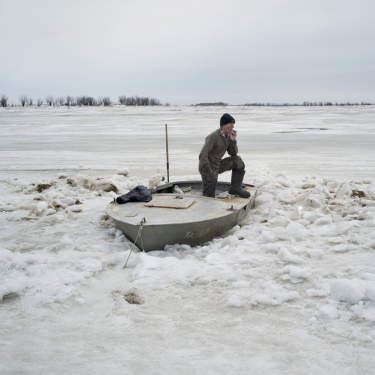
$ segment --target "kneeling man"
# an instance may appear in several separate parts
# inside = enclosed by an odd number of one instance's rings
[[[220,120],[220,128],[208,135],[205,140],[205,143],[199,155],[199,171],[202,177],[203,185],[203,196],[215,198],[216,185],[219,174],[232,169],[231,186],[230,184],[229,194],[238,195],[243,198],[248,198],[250,193],[242,189],[242,183],[245,172],[245,165],[241,158],[237,155],[238,151],[237,143],[236,139],[237,133],[234,129],[235,119],[228,114],[224,114]],[[230,157],[222,159],[227,151]]]

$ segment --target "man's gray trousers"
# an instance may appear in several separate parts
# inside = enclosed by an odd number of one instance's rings
[[[231,170],[235,169],[240,170],[245,170],[245,165],[242,159],[237,155],[221,159],[220,168],[200,168],[199,172],[200,172],[202,178],[203,184],[203,196],[210,197],[214,198],[215,196],[216,185],[218,178],[218,174]]]

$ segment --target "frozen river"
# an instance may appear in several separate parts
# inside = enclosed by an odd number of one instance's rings
[[[373,374],[375,365],[375,107],[313,108],[306,107],[254,108],[240,107],[212,108],[172,106],[156,108],[0,108],[0,374],[11,374],[220,374]],[[164,123],[168,123],[171,179],[197,178],[198,155],[206,135],[218,127],[220,117],[225,110],[236,119],[239,150],[247,166],[245,180],[259,186],[256,206],[244,221],[223,236],[200,246],[174,245],[150,253],[132,252],[127,269],[122,269],[133,246],[106,214],[105,207],[115,197],[141,184],[146,185],[158,180],[157,174],[166,174]],[[129,176],[116,174],[117,169],[130,169]],[[230,180],[230,173],[225,173],[221,179]]]
[[[171,173],[175,175],[188,174],[197,174],[198,155],[207,134],[216,129],[223,111],[229,112],[235,117],[240,152],[253,176],[258,168],[268,168],[273,171],[284,171],[291,175],[315,174],[345,178],[375,176],[375,108],[351,107],[275,107],[231,107],[223,108],[181,107],[135,108],[118,107],[114,108],[34,108],[1,109],[0,114],[0,148],[1,152],[0,171],[64,171],[68,169],[78,169],[111,172],[125,166],[143,176],[165,171],[165,136],[164,123],[168,124]]]

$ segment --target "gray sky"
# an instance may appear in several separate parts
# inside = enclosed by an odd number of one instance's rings
[[[234,104],[253,102],[295,102],[327,100],[336,101],[375,101],[375,50],[374,46],[375,26],[375,0],[258,0],[232,1],[210,0],[150,0],[63,0],[0,0],[0,94],[6,94],[16,104],[20,94],[43,98],[50,94],[57,96],[74,95],[109,96],[116,102],[119,95],[151,96],[172,104],[189,104],[207,101],[222,101]]]

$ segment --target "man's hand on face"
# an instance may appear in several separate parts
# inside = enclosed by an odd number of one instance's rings
[[[237,133],[234,129],[234,123],[229,123],[223,126],[222,127],[222,131],[227,135],[229,135],[231,140],[234,141],[236,138]]]

